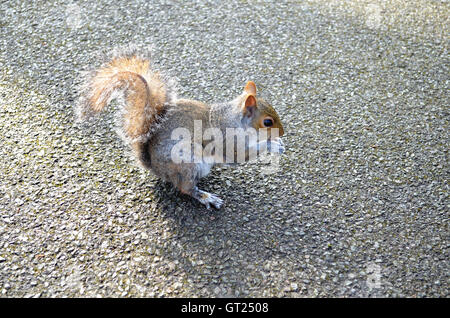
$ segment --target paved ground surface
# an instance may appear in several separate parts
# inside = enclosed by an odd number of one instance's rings
[[[222,1],[189,1],[176,5],[169,1],[110,1],[98,0],[73,3],[54,1],[2,1],[0,7],[0,295],[4,297],[119,296],[285,296],[290,297],[339,296],[351,297],[370,296],[449,297],[449,202],[448,198],[449,100],[449,3],[445,1]],[[232,168],[216,168],[201,186],[225,199],[224,209],[210,212],[194,201],[179,194],[133,163],[113,129],[112,115],[85,129],[73,123],[73,108],[80,71],[99,64],[96,53],[130,42],[154,46],[154,63],[178,79],[181,95],[209,102],[227,100],[240,92],[246,80],[253,79],[283,117],[287,134],[284,139],[287,148],[278,173],[264,176],[260,162]]]

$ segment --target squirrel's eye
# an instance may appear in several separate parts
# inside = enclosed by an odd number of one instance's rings
[[[273,124],[273,120],[269,118],[267,118],[263,120],[263,123],[265,127],[271,127]]]

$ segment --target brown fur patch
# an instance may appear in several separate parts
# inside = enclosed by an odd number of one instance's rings
[[[134,139],[146,134],[149,130],[151,125],[163,112],[166,99],[166,91],[165,86],[161,80],[159,74],[150,70],[150,62],[135,56],[129,57],[121,57],[113,59],[105,66],[97,70],[90,83],[90,92],[88,101],[91,110],[95,113],[102,111],[113,97],[113,93],[119,90],[124,90],[126,101],[124,116],[124,132],[127,137]]]

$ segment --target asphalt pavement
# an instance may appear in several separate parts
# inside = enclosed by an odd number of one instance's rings
[[[11,1],[0,2],[0,297],[440,297],[449,296],[449,52],[449,1],[418,1],[144,1]],[[240,93],[247,80],[253,80],[261,93],[277,110],[285,126],[285,151],[273,173],[264,173],[266,165],[259,161],[233,167],[217,167],[199,186],[225,199],[222,209],[209,211],[194,200],[180,194],[135,164],[114,128],[114,115],[107,114],[87,127],[74,123],[74,107],[82,72],[101,64],[100,57],[115,47],[130,43],[143,47],[152,46],[154,66],[177,80],[179,95],[211,103],[232,99]]]

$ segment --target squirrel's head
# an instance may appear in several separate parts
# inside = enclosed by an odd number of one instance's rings
[[[242,102],[242,110],[244,118],[248,119],[251,127],[257,130],[262,128],[266,128],[268,132],[268,138],[271,139],[271,129],[278,129],[278,136],[283,136],[284,132],[282,124],[280,118],[275,110],[268,102],[263,99],[256,96],[256,84],[252,81],[248,81],[244,88],[244,92]]]

